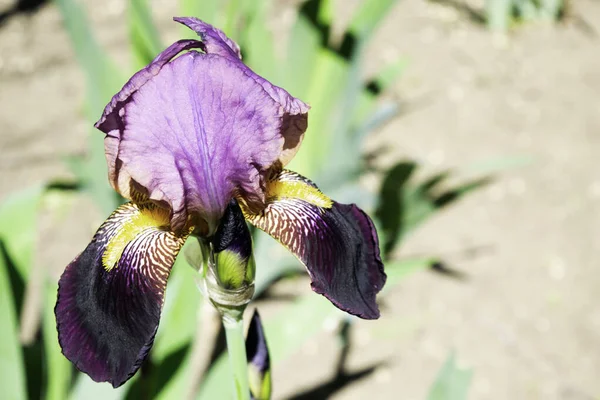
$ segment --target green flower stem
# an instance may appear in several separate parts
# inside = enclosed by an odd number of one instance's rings
[[[218,311],[225,329],[228,354],[234,383],[234,400],[250,400],[250,392],[249,379],[243,324],[243,313],[247,305],[253,297],[254,291],[255,268],[251,250],[251,237],[247,227],[241,210],[237,204],[232,204],[227,210],[220,225],[215,234],[210,240],[198,239],[198,245],[187,255],[192,258],[192,265],[197,265],[201,278],[200,289]]]
[[[226,337],[227,347],[232,374],[234,381],[234,399],[239,400],[250,400],[249,376],[248,378],[247,360],[244,335],[243,326],[243,321],[241,314],[237,318],[227,313],[222,313],[222,322],[225,329]]]
[[[247,283],[243,278],[239,287],[231,288],[224,286],[219,278],[219,266],[210,244],[203,247],[203,253],[208,255],[205,260],[202,276],[202,290],[209,299],[221,316],[222,323],[225,328],[227,347],[234,384],[234,400],[250,400],[249,378],[245,345],[245,338],[243,326],[243,313],[254,293],[254,275]]]

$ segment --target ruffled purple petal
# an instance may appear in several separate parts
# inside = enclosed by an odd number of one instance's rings
[[[106,133],[105,144],[105,153],[107,161],[109,180],[114,189],[118,191],[127,198],[131,198],[129,191],[129,182],[130,178],[125,171],[121,171],[121,167],[122,163],[117,159],[118,155],[119,144],[124,125],[122,118],[123,113],[122,109],[129,100],[130,96],[134,93],[149,80],[158,74],[162,67],[178,54],[183,51],[198,48],[202,48],[202,43],[195,40],[180,40],[170,46],[155,58],[155,60],[145,68],[133,75],[120,92],[115,95],[106,107],[100,120],[96,122],[95,127]],[[119,185],[119,177],[124,184]]]
[[[241,54],[239,46],[232,40],[227,37],[224,32],[196,18],[190,17],[174,17],[173,20],[182,24],[194,31],[199,35],[201,41],[204,45],[204,51],[209,54],[214,54],[235,60],[241,60]]]
[[[118,136],[119,132],[121,119],[119,113],[119,111],[133,93],[135,92],[149,80],[158,74],[164,65],[169,62],[182,51],[199,48],[203,49],[203,44],[195,40],[181,40],[171,45],[156,57],[148,66],[134,74],[122,89],[114,96],[106,107],[100,120],[96,122],[95,127],[110,135]]]
[[[140,209],[130,203],[118,208],[100,228],[88,246],[65,270],[59,281],[58,297],[55,309],[59,342],[64,355],[94,380],[100,382],[108,381],[116,388],[129,379],[138,369],[150,350],[157,330],[165,292],[166,282],[177,254],[183,244],[184,238],[180,238],[160,226],[144,225],[157,214],[150,213],[139,219]],[[115,243],[119,246],[124,246],[115,264],[107,268],[107,260],[102,260],[108,248]],[[133,228],[138,233],[132,238],[128,238]]]
[[[255,80],[283,109],[283,118],[281,132],[285,139],[282,153],[279,159],[283,167],[289,163],[298,150],[307,127],[307,113],[310,107],[300,100],[295,98],[282,88],[274,85],[262,77],[256,74],[242,62],[239,46],[225,35],[222,31],[196,18],[188,17],[176,17],[174,20],[194,30],[205,44],[207,53],[220,55],[228,58],[232,61],[238,63],[240,67],[244,69],[248,76]]]
[[[272,166],[289,162],[300,145],[306,127],[308,106],[256,74],[240,61],[239,47],[219,30],[194,18],[175,18],[200,34],[201,41],[185,40],[176,43],[163,52],[147,67],[137,73],[109,103],[96,127],[106,133],[105,146],[110,180],[114,188],[127,198],[134,198],[133,186],[151,200],[169,205],[172,211],[171,224],[176,231],[181,231],[192,216],[194,224],[204,225],[207,234],[214,233],[218,221],[232,196],[239,192],[252,201],[264,202],[263,190],[265,177]],[[205,52],[191,51],[176,58],[181,52],[189,49],[199,49]]]
[[[165,65],[159,75],[149,81],[134,94],[124,109],[125,128],[120,138],[118,158],[130,177],[146,189],[150,199],[167,202],[173,210],[172,226],[180,230],[187,221],[187,215],[197,215],[209,224],[212,232],[237,188],[250,193],[260,192],[261,175],[278,159],[284,141],[279,131],[281,117],[279,107],[258,85],[227,59],[217,56],[188,53]]]
[[[249,222],[268,233],[280,242],[302,261],[311,277],[311,286],[314,291],[323,295],[339,308],[354,315],[367,319],[376,319],[380,315],[376,300],[377,293],[382,289],[386,279],[379,251],[378,237],[372,221],[363,211],[354,204],[348,205],[338,203],[330,200],[320,192],[314,184],[304,177],[289,171],[284,171],[268,183],[269,201],[266,208],[255,215],[248,208],[244,211]]]

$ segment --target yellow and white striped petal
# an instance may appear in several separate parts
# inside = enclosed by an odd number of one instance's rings
[[[245,217],[249,222],[278,240],[305,265],[312,280],[311,286],[315,292],[325,295],[334,305],[343,310],[366,319],[378,318],[379,312],[376,300],[376,295],[384,285],[386,278],[380,256],[378,238],[373,223],[366,213],[353,204],[348,205],[337,203],[321,193],[315,184],[300,175],[290,171],[284,170],[268,181],[266,191],[267,195],[266,207],[258,212],[253,211],[248,205],[240,201]]]
[[[178,236],[169,229],[169,211],[150,204],[140,206],[128,203],[121,206],[102,224],[85,250],[72,262],[68,265],[59,282],[58,298],[55,310],[60,344],[64,354],[81,370],[97,381],[108,381],[115,387],[119,386],[135,373],[146,356],[153,342],[158,325],[165,294],[166,283],[175,259],[187,236]]]

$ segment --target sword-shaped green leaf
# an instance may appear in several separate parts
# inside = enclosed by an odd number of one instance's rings
[[[22,400],[27,399],[24,364],[23,356],[18,337],[18,328],[17,315],[13,298],[13,293],[11,288],[7,261],[3,246],[0,250],[0,324],[3,333],[0,342],[0,376],[2,376],[2,397],[7,399]],[[0,245],[4,244],[0,238]]]
[[[73,370],[72,364],[63,356],[58,341],[54,311],[54,306],[56,302],[58,285],[54,282],[48,282],[46,286],[46,299],[43,312],[43,324],[42,328],[43,334],[45,353],[45,364],[47,383],[45,399],[50,400],[64,400],[68,398],[71,382]]]
[[[29,271],[32,261],[32,250],[35,243],[37,232],[37,214],[41,199],[45,189],[43,185],[37,185],[21,191],[14,193],[5,198],[3,202],[0,206],[0,238],[3,242],[6,250],[22,280],[26,281],[29,275]]]
[[[390,11],[397,1],[398,0],[379,0],[375,1],[366,1],[362,2],[360,7],[356,11],[349,25],[348,32],[352,35],[361,40],[367,41],[376,28]]]
[[[95,121],[100,117],[105,106],[111,98],[120,88],[124,82],[119,72],[97,42],[90,28],[90,24],[84,11],[80,4],[73,0],[56,0],[77,59],[85,74],[87,95],[86,100],[86,113],[89,121]],[[88,153],[84,162],[80,163],[81,169],[74,171],[92,197],[107,215],[113,211],[120,201],[108,183],[106,178],[107,170],[104,151],[103,135],[91,127],[88,145]]]
[[[152,20],[151,12],[148,6],[147,0],[129,0],[129,31],[132,48],[132,53],[135,60],[135,70],[140,69],[152,61],[163,49],[159,34]]]

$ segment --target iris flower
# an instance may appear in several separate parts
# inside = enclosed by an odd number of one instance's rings
[[[376,231],[370,218],[358,206],[337,203],[326,196],[309,180],[284,168],[298,151],[306,129],[309,106],[255,73],[242,62],[239,47],[220,30],[195,18],[174,18],[199,34],[200,40],[180,40],[168,47],[147,66],[135,74],[112,99],[95,125],[104,135],[109,180],[114,189],[129,201],[116,209],[100,227],[85,250],[68,265],[60,278],[57,303],[55,309],[59,339],[64,355],[95,381],[109,381],[115,388],[121,385],[137,371],[153,344],[164,300],[167,280],[179,250],[190,235],[210,240],[215,234],[229,205],[237,202],[246,221],[275,238],[304,264],[312,281],[312,289],[328,298],[336,307],[362,318],[371,319],[380,317],[375,295],[383,288],[385,280]]]

